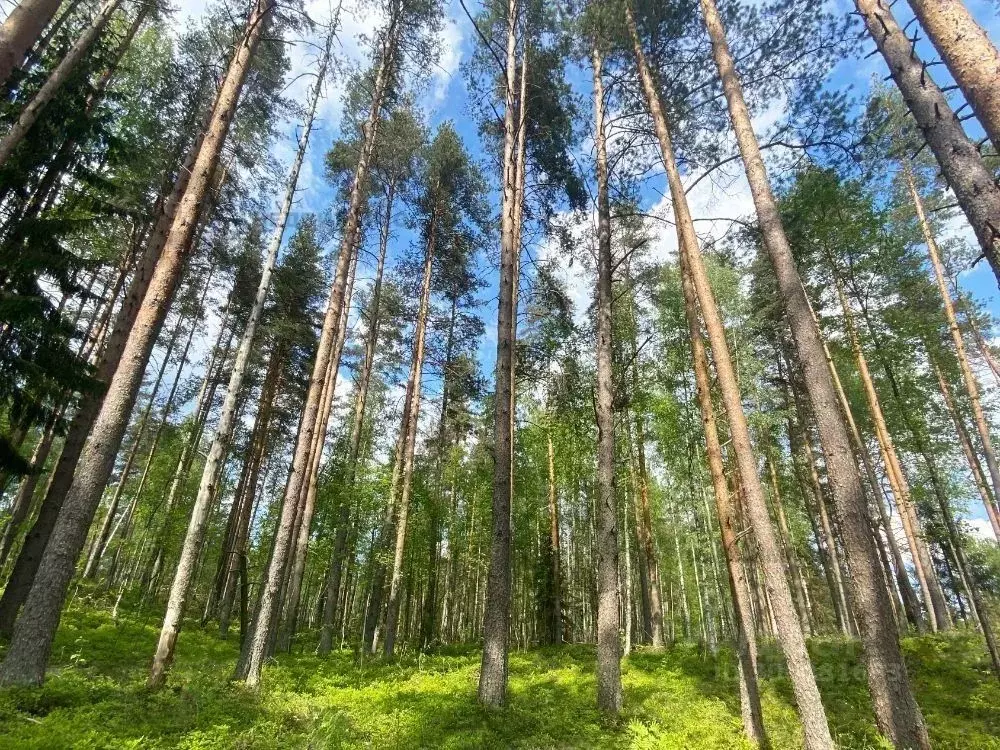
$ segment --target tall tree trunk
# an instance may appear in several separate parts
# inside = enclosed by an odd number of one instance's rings
[[[884,503],[884,494],[878,479],[872,457],[858,427],[835,364],[826,341],[822,340],[824,354],[842,412],[850,432],[855,449],[863,464],[868,481],[872,502],[876,510],[889,547],[895,569],[896,579],[907,619],[919,630],[923,625],[919,609],[919,603],[906,570]],[[819,320],[807,296],[811,316],[818,329]],[[887,465],[886,470],[888,476],[890,470]]]
[[[897,636],[888,594],[881,581],[878,557],[870,531],[863,490],[843,417],[839,412],[835,389],[825,362],[820,332],[813,322],[771,188],[716,5],[712,0],[699,0],[702,9],[758,217],[763,241],[771,260],[816,419],[852,581],[852,592],[865,653],[868,681],[878,727],[896,746],[920,749],[929,748],[930,744],[923,718],[913,694]]]
[[[6,84],[15,69],[19,68],[33,45],[39,38],[62,4],[62,0],[22,0],[9,14],[0,28],[0,85]]]
[[[763,720],[758,678],[756,635],[749,591],[735,528],[735,516],[726,479],[721,447],[711,394],[711,384],[708,361],[702,337],[695,290],[684,268],[682,268],[682,284],[692,352],[697,395],[706,442],[706,455],[712,482],[723,548],[726,558],[730,592],[732,600],[740,683],[741,711],[744,733],[762,749],[769,745]],[[682,256],[682,264],[687,265]]]
[[[212,117],[159,262],[156,266],[141,309],[124,347],[121,366],[115,373],[53,531],[24,608],[16,624],[9,651],[0,667],[0,684],[41,684],[69,583],[103,489],[109,475],[141,382],[143,373],[172,299],[198,223],[199,209],[210,188],[244,82],[249,71],[251,59],[267,25],[265,19],[273,8],[273,0],[258,0],[218,95]]]
[[[976,486],[984,505],[996,539],[1000,543],[1000,521],[993,497],[987,484],[967,430],[958,412],[949,387],[937,363],[930,359],[947,409],[955,426],[957,434]]]
[[[174,472],[166,499],[163,503],[163,521],[154,539],[149,557],[149,565],[144,574],[144,586],[150,595],[157,590],[165,559],[167,538],[173,533],[173,513],[187,485],[191,467],[199,447],[214,401],[216,392],[224,371],[235,332],[235,326],[230,326],[230,310],[234,295],[231,289],[222,313],[219,334],[213,348],[197,398],[189,435],[182,448]],[[153,521],[151,515],[146,527]]]
[[[991,42],[985,30],[977,23],[961,0],[909,0],[909,5],[933,43],[991,141],[996,151],[1000,153],[1000,52]]]
[[[911,171],[907,167],[905,175],[934,273],[959,367],[972,409],[974,422],[979,436],[992,484],[993,497],[1000,495],[1000,470],[994,450],[988,424],[982,407],[978,382],[970,366],[948,286],[945,277],[939,251]],[[983,499],[988,511],[995,530],[999,529],[995,508],[991,502]],[[1000,125],[1000,89],[995,93],[997,100],[998,127]],[[946,2],[946,0],[932,0],[932,2]]]
[[[250,352],[266,299],[295,194],[299,174],[306,152],[330,54],[329,40],[318,71],[307,116],[299,139],[298,150],[287,180],[284,201],[281,207],[263,266],[253,305],[235,357],[224,401],[213,440],[206,459],[201,480],[169,596],[165,615],[147,684],[151,688],[160,688],[165,682],[167,672],[172,661],[190,584],[195,572],[196,560],[204,538],[217,478],[228,450],[237,411],[237,403],[249,362]],[[267,25],[266,15],[271,9],[273,0],[260,0],[251,18],[245,48],[248,52],[240,78],[241,85],[254,47],[260,38],[262,27]]]
[[[134,428],[132,442],[106,513],[90,552],[83,573],[85,578],[96,578],[97,568],[110,532],[125,487],[130,479],[134,463],[146,433],[146,429],[163,379],[181,331],[184,320],[183,316],[178,316],[168,343],[164,350],[162,360],[151,388],[150,396]],[[195,331],[193,323],[191,332]]]
[[[491,535],[489,571],[487,578],[483,634],[484,642],[477,699],[486,707],[499,708],[506,702],[511,598],[511,492],[512,401],[498,395],[510,393],[513,380],[513,308],[518,249],[515,243],[516,208],[514,170],[516,51],[518,0],[507,0],[507,49],[505,79],[505,97],[501,224],[501,244],[495,389],[494,452],[494,473],[492,487],[493,529]]]
[[[261,469],[267,447],[274,405],[283,378],[282,369],[286,361],[287,348],[279,343],[272,352],[264,380],[250,443],[250,454],[246,462],[242,488],[234,497],[234,506],[231,513],[231,530],[219,562],[218,601],[219,630],[222,637],[227,637],[233,607],[236,601],[237,586],[245,553]]]
[[[653,118],[673,202],[681,253],[704,318],[723,401],[729,422],[733,451],[739,471],[746,509],[758,543],[760,559],[765,571],[765,585],[774,614],[781,646],[785,655],[804,731],[807,748],[833,748],[833,742],[787,579],[784,574],[781,554],[769,516],[759,477],[735,368],[732,362],[720,312],[710,286],[674,153],[666,118],[640,43],[631,8],[626,6],[627,19],[646,100]]]
[[[623,693],[621,678],[621,645],[619,639],[617,512],[615,486],[615,438],[613,340],[613,298],[612,277],[613,261],[608,184],[609,180],[605,133],[605,110],[602,57],[596,42],[592,48],[595,118],[594,132],[597,151],[597,212],[598,234],[597,263],[597,333],[596,350],[597,372],[596,396],[598,493],[596,514],[598,599],[597,604],[597,701],[599,710],[617,713],[622,709]]]
[[[767,464],[771,482],[773,507],[777,523],[779,541],[784,553],[789,578],[793,585],[794,602],[798,613],[801,625],[812,636],[813,626],[806,603],[805,583],[799,566],[796,552],[789,528],[780,489],[776,468],[772,456],[768,455]]]
[[[328,655],[332,648],[335,619],[351,521],[351,506],[354,501],[359,458],[363,436],[367,402],[371,379],[375,364],[375,355],[381,322],[381,291],[392,221],[392,212],[395,195],[395,182],[391,182],[387,187],[385,212],[380,232],[380,247],[376,273],[372,288],[364,356],[356,393],[348,456],[346,490],[339,509],[333,555],[326,583],[325,596],[320,639],[318,650],[319,655]]]
[[[861,348],[850,306],[838,276],[836,280],[836,288],[844,316],[844,321],[864,388],[890,480],[914,560],[914,564],[932,626],[936,630],[947,630],[950,626],[946,601],[925,540],[922,533],[919,519],[913,506],[908,484],[885,421],[884,414],[869,369],[866,358]]]
[[[403,566],[414,465],[416,436],[419,418],[423,361],[425,356],[426,331],[429,313],[433,262],[437,230],[438,210],[436,207],[430,220],[425,253],[421,296],[417,316],[411,367],[406,390],[413,395],[410,397],[411,407],[401,425],[401,431],[405,436],[402,462],[400,491],[396,516],[394,556],[387,603],[384,649],[385,656],[393,657],[398,625],[401,588],[403,576]]]
[[[271,632],[273,611],[280,605],[278,597],[284,576],[300,494],[309,470],[309,460],[315,432],[318,426],[320,402],[342,315],[346,314],[344,302],[349,271],[355,253],[369,166],[381,118],[382,106],[387,87],[393,78],[397,60],[402,10],[395,4],[391,12],[374,84],[370,110],[364,129],[364,141],[352,183],[349,202],[340,244],[336,270],[327,305],[309,385],[304,405],[289,478],[285,491],[271,555],[257,608],[237,665],[236,678],[244,680],[250,687],[257,687]]]
[[[964,541],[955,521],[951,506],[943,487],[935,462],[929,451],[924,450],[923,455],[930,476],[933,492],[944,521],[949,540],[960,577],[968,594],[972,612],[984,637],[995,675],[1000,680],[1000,650],[989,619],[989,612],[982,597],[978,584],[971,575],[964,549]],[[955,595],[961,607],[961,596]]]
[[[327,387],[321,411],[321,429],[317,430],[312,459],[312,467],[308,484],[303,486],[302,510],[296,535],[286,596],[286,616],[280,639],[281,650],[290,650],[292,637],[295,631],[302,579],[304,573],[312,518],[314,513],[320,468],[332,404],[335,395],[341,358],[347,335],[347,327],[358,259],[357,253],[352,263],[345,294],[345,312],[341,317],[341,324],[331,361]]]
[[[108,22],[122,3],[122,0],[106,0],[91,22],[51,73],[43,85],[22,110],[17,120],[0,141],[0,167],[7,163],[11,155],[36,122],[44,109],[54,98],[103,31]]]
[[[914,45],[897,23],[890,6],[877,0],[855,0],[855,4],[922,134],[941,167],[943,174],[974,231],[982,252],[1000,281],[1000,187],[995,183],[993,174],[976,147],[966,134],[960,120],[952,110],[944,94],[931,78],[927,66],[915,52]],[[974,55],[972,39],[967,39],[969,55]],[[1000,101],[993,85],[990,90],[995,100]],[[991,76],[995,81],[998,73],[994,68]],[[988,71],[985,59],[981,68]],[[920,2],[910,3],[916,9]]]

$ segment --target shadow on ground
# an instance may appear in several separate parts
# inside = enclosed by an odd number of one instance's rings
[[[67,613],[56,644],[51,674],[44,688],[0,690],[0,748],[544,748],[742,748],[736,665],[728,652],[710,654],[684,643],[663,652],[634,652],[622,667],[627,709],[619,718],[608,719],[595,710],[594,649],[582,645],[511,654],[509,704],[500,711],[484,711],[475,700],[480,655],[475,649],[451,648],[431,656],[405,655],[394,661],[375,660],[361,663],[346,649],[324,660],[307,653],[282,655],[266,668],[261,690],[255,693],[229,681],[237,646],[191,626],[182,634],[168,689],[152,694],[143,685],[157,633],[153,623],[114,623],[97,610],[74,610]],[[990,675],[984,649],[971,634],[910,639],[904,646],[936,748],[1000,748],[1000,684]],[[810,644],[834,735],[843,748],[879,748],[856,642],[824,638]],[[761,655],[766,722],[775,748],[801,747],[790,686],[778,651],[766,646]]]

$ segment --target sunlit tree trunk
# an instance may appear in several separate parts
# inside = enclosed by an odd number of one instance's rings
[[[305,156],[330,53],[328,44],[319,69],[308,112],[299,141],[298,150],[287,180],[284,198],[262,268],[262,273],[251,310],[234,361],[216,431],[203,468],[203,472],[170,591],[165,615],[146,687],[158,688],[163,685],[172,660],[191,580],[194,576],[198,555],[202,545],[221,466],[225,459],[235,422],[237,403],[249,363],[250,352],[268,293],[282,240],[295,195],[299,173]],[[267,17],[273,6],[273,0],[259,0],[248,26],[248,36],[245,49],[249,50],[246,66],[267,22]],[[240,77],[241,86],[246,74],[245,69]]]
[[[426,338],[430,301],[434,251],[437,238],[438,212],[436,208],[430,220],[427,237],[420,302],[418,308],[410,373],[407,384],[407,391],[412,394],[410,409],[401,425],[401,432],[405,435],[396,515],[394,552],[387,604],[384,649],[385,656],[393,656],[399,620],[400,597],[403,580],[403,563],[408,526],[408,519],[414,467],[416,436],[419,419],[423,365],[425,356]]]
[[[945,404],[953,423],[976,486],[982,500],[996,538],[1000,543],[1000,519],[997,512],[992,495],[984,477],[969,434],[958,412],[949,387],[937,363],[932,360],[932,364]]]
[[[909,0],[909,4],[933,43],[991,141],[996,151],[1000,153],[1000,53],[985,31],[975,20],[961,0]]]
[[[83,32],[49,76],[42,86],[25,106],[6,134],[0,140],[0,168],[6,163],[16,148],[35,124],[42,112],[53,99],[72,74],[77,66],[103,31],[108,22],[122,3],[122,0],[106,0],[89,25]],[[0,57],[4,51],[0,46]]]
[[[477,699],[486,707],[499,708],[506,700],[511,598],[511,424],[512,416],[510,399],[499,397],[495,399],[494,439],[493,516],[483,629],[484,642]],[[513,380],[513,307],[518,251],[515,242],[516,211],[514,169],[515,118],[516,40],[518,0],[507,0],[507,49],[504,88],[505,93],[504,134],[501,218],[501,245],[495,390],[497,394],[510,393]]]
[[[390,183],[387,188],[385,212],[381,227],[379,257],[371,294],[364,358],[356,389],[354,411],[350,437],[347,470],[346,492],[339,509],[333,554],[327,579],[320,640],[318,651],[320,655],[327,655],[333,647],[334,624],[351,521],[351,504],[356,501],[354,497],[369,389],[375,362],[375,355],[381,323],[381,291],[391,228],[393,203],[395,198],[395,183]]]
[[[364,140],[351,186],[349,203],[343,227],[334,279],[330,292],[295,447],[291,471],[284,496],[264,585],[236,670],[236,678],[244,680],[251,687],[257,687],[271,632],[274,610],[280,606],[279,593],[284,577],[300,493],[303,485],[308,480],[309,460],[315,432],[318,427],[320,402],[342,315],[346,314],[344,302],[349,271],[355,253],[370,162],[375,145],[386,89],[393,77],[397,59],[402,10],[395,4],[391,12],[375,78],[368,117],[364,127]]]
[[[621,680],[621,646],[619,638],[617,509],[615,487],[615,388],[613,354],[613,298],[612,275],[613,263],[611,237],[608,163],[605,134],[605,107],[603,83],[603,63],[596,43],[592,50],[595,116],[594,130],[597,153],[597,338],[596,344],[597,378],[596,395],[598,496],[596,513],[597,595],[597,704],[602,711],[619,712],[624,701]]]
[[[1000,281],[1000,187],[994,182],[994,175],[967,134],[944,94],[931,78],[927,66],[915,52],[913,44],[896,20],[889,5],[878,0],[855,0],[855,4],[920,130],[921,134],[940,165],[943,175],[976,234],[982,253]],[[1000,101],[995,87],[989,89],[996,101]],[[967,39],[965,43],[974,48],[974,39]],[[987,61],[982,59],[982,68],[988,72]],[[998,80],[995,68],[992,72],[993,81]],[[974,49],[968,49],[968,54],[975,55]]]
[[[128,335],[119,367],[115,373],[53,531],[24,608],[16,624],[9,652],[0,667],[0,684],[38,684],[42,682],[65,596],[94,514],[111,470],[142,380],[143,373],[177,287],[198,221],[200,207],[210,189],[253,55],[266,27],[265,20],[273,8],[273,0],[258,0],[222,84],[186,190],[180,202],[171,229],[135,323]]]
[[[765,501],[742,402],[737,376],[730,354],[721,317],[708,279],[673,149],[667,123],[651,73],[645,61],[631,9],[626,5],[627,18],[647,104],[652,115],[673,201],[679,242],[704,320],[730,429],[731,440],[743,490],[746,510],[758,542],[759,553],[765,574],[765,585],[774,615],[803,726],[807,748],[833,748],[833,742],[787,579],[784,574],[781,554]]]
[[[836,393],[824,359],[821,334],[813,322],[766,171],[716,5],[712,0],[699,0],[756,209],[761,235],[775,272],[779,292],[790,327],[818,428],[852,581],[852,592],[865,653],[868,683],[879,730],[898,746],[919,749],[928,748],[930,744],[923,718],[914,696],[899,644],[887,590],[882,583],[877,552],[871,534],[864,494],[845,423],[838,407]]]
[[[907,619],[918,630],[923,627],[918,601],[909,578],[885,507],[883,491],[878,479],[872,457],[858,427],[827,343],[823,340],[823,350],[842,411],[857,453],[864,466],[870,489],[872,502],[875,508],[891,554],[897,584]],[[810,313],[817,328],[820,323],[810,302]],[[905,623],[899,623],[901,627],[905,629]]]
[[[972,409],[974,420],[991,480],[993,497],[1000,495],[1000,470],[994,450],[988,424],[982,407],[977,379],[971,369],[949,289],[946,281],[938,247],[925,212],[922,199],[918,191],[911,171],[907,167],[905,175],[934,273],[959,367]],[[994,504],[984,497],[984,501],[995,530],[999,528]],[[1000,108],[1000,97],[996,104]]]
[[[950,625],[946,602],[910,495],[909,486],[887,427],[879,398],[875,389],[866,358],[861,348],[849,303],[838,277],[835,284],[844,316],[845,325],[868,402],[890,481],[910,547],[927,610],[933,629],[948,629]]]
[[[727,566],[729,585],[732,602],[740,682],[741,712],[744,734],[761,748],[768,747],[768,742],[763,720],[758,680],[756,635],[748,585],[745,577],[737,535],[734,526],[735,518],[726,478],[721,448],[712,400],[709,366],[703,340],[695,290],[686,271],[687,263],[682,255],[682,285],[691,344],[697,394],[706,444],[706,455],[713,487],[717,515]]]
[[[57,519],[75,474],[85,444],[101,408],[106,391],[94,390],[83,394],[68,428],[58,459],[52,470],[45,493],[34,522],[26,536],[0,601],[0,636],[10,638],[15,619],[27,597]],[[96,380],[109,385],[121,361],[126,341],[138,315],[157,264],[162,254],[179,205],[189,183],[203,135],[197,127],[194,147],[188,153],[173,182],[165,184],[162,202],[158,201],[156,217],[141,260],[131,281],[124,300],[96,364]],[[189,118],[193,127],[197,119],[196,114]]]

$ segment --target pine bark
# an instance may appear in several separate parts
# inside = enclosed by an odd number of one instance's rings
[[[329,57],[329,45],[320,66],[307,117],[299,141],[298,150],[287,180],[285,196],[268,249],[254,301],[236,355],[219,419],[205,465],[169,596],[165,616],[147,684],[151,688],[161,688],[173,658],[188,593],[210,514],[211,501],[215,494],[217,477],[228,450],[236,416],[237,404],[259,321],[262,314],[296,190],[299,173],[305,156]],[[239,82],[232,100],[234,105],[246,74],[251,57],[261,37],[273,0],[260,0],[249,22],[247,36],[234,64],[243,66],[234,71],[231,66],[230,76]]]
[[[271,632],[273,613],[280,605],[279,596],[291,544],[299,497],[309,469],[309,461],[315,433],[318,427],[320,403],[342,315],[346,314],[344,302],[349,271],[356,249],[366,183],[387,87],[394,74],[398,49],[402,11],[394,6],[386,31],[385,41],[376,75],[370,109],[364,129],[364,142],[351,187],[349,203],[342,234],[335,274],[328,301],[301,419],[290,475],[286,488],[272,552],[258,605],[236,669],[236,678],[244,680],[249,687],[257,687]]]
[[[375,356],[381,323],[381,292],[392,221],[392,212],[395,195],[395,183],[391,182],[387,188],[385,212],[380,231],[380,248],[376,272],[372,288],[364,356],[356,393],[348,454],[346,492],[339,509],[333,554],[326,582],[320,640],[318,648],[319,655],[327,655],[332,650],[335,619],[351,522],[351,506],[353,502],[363,435],[368,395],[375,364]]]
[[[264,20],[273,8],[273,0],[260,0],[252,13],[246,33],[239,44],[217,98],[212,117],[160,259],[155,269],[142,306],[123,350],[122,365],[116,371],[73,480],[22,613],[17,622],[9,651],[0,667],[0,684],[40,684],[43,680],[64,599],[91,522],[111,470],[150,355],[174,295],[198,222],[199,209],[211,185],[253,54],[266,26]]]
[[[67,431],[59,457],[53,470],[35,521],[26,537],[0,600],[0,637],[8,638],[12,635],[14,622],[27,597],[57,519],[75,475],[85,444],[104,401],[106,391],[89,391],[83,395]],[[100,383],[110,384],[122,360],[126,342],[135,323],[158,262],[163,254],[168,236],[182,198],[189,184],[198,151],[198,147],[191,150],[178,171],[173,187],[163,201],[142,257],[96,367],[96,378]]]
[[[341,318],[341,324],[331,361],[327,387],[321,411],[322,417],[322,428],[317,430],[312,459],[312,467],[308,484],[304,489],[301,518],[298,522],[294,551],[292,556],[285,604],[286,614],[283,630],[280,637],[282,650],[289,650],[296,626],[302,580],[304,575],[312,518],[314,514],[321,462],[323,455],[332,404],[335,396],[341,358],[347,336],[348,312],[351,304],[358,260],[356,253],[349,276],[345,296],[345,313]]]
[[[491,535],[489,568],[486,587],[486,604],[483,619],[483,652],[478,689],[478,701],[488,708],[500,708],[506,701],[511,599],[511,495],[512,491],[511,478],[511,399],[498,396],[495,400],[494,441],[494,471],[492,489],[493,526]],[[518,250],[515,244],[516,213],[514,167],[515,117],[516,37],[518,0],[507,0],[507,54],[506,58],[503,169],[503,195],[501,207],[501,245],[495,390],[497,394],[510,394],[513,378],[513,330],[515,273]]]
[[[969,434],[958,412],[950,389],[937,363],[932,360],[932,364],[945,404],[953,423],[976,486],[984,505],[996,539],[1000,543],[1000,521],[993,497],[984,477]]]
[[[966,135],[961,122],[952,110],[944,94],[931,78],[927,66],[915,52],[911,41],[897,23],[890,6],[877,0],[855,0],[855,4],[922,134],[941,167],[942,172],[974,230],[982,252],[1000,281],[1000,189],[975,144]],[[999,96],[993,86],[993,96]]]
[[[53,18],[61,5],[63,0],[22,0],[9,14],[0,28],[0,85],[6,84],[14,70],[20,68],[31,48],[41,36],[45,28]]]
[[[833,742],[787,579],[784,574],[781,554],[766,506],[740,393],[737,375],[731,359],[720,312],[710,286],[674,154],[668,127],[651,74],[645,61],[631,9],[626,5],[627,19],[646,100],[653,118],[673,202],[680,246],[704,319],[730,429],[730,434],[743,490],[746,509],[759,546],[759,554],[765,573],[765,585],[773,610],[803,726],[807,748],[833,748]]]
[[[872,503],[875,508],[891,554],[897,586],[899,590],[907,620],[919,630],[923,624],[920,616],[919,603],[909,578],[885,507],[883,491],[878,479],[872,457],[858,427],[840,377],[826,341],[822,340],[823,350],[841,409],[843,415],[848,426],[855,450],[860,458],[868,480]],[[819,321],[807,296],[811,316],[815,325],[819,328]],[[900,623],[901,627],[905,627],[905,623]],[[891,471],[886,467],[887,474]]]
[[[919,749],[930,747],[927,731],[913,693],[897,637],[888,593],[882,584],[877,553],[870,531],[868,513],[847,430],[838,407],[835,390],[823,355],[822,338],[809,313],[809,308],[773,195],[718,11],[713,0],[701,0],[700,4],[758,216],[762,237],[772,264],[820,434],[836,512],[840,522],[867,667],[868,682],[879,730],[898,746]]]
[[[836,288],[844,316],[844,320],[866,396],[892,489],[896,498],[901,520],[910,546],[916,572],[932,627],[935,631],[948,629],[950,624],[943,592],[912,501],[910,489],[886,424],[883,410],[872,379],[866,358],[861,348],[849,303],[838,278],[836,282]]]
[[[103,31],[109,21],[122,3],[122,0],[106,0],[90,23],[52,72],[39,90],[25,106],[17,119],[0,141],[0,168],[6,163],[11,155],[37,121],[43,111],[54,98]]]
[[[996,151],[1000,153],[1000,52],[991,42],[987,33],[975,20],[961,0],[909,0],[909,5],[933,43],[991,141]]]

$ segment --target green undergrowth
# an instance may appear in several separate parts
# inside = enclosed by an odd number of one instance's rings
[[[0,690],[0,748],[358,748],[742,748],[735,664],[727,651],[711,657],[692,645],[678,645],[662,653],[637,651],[623,663],[626,709],[618,719],[603,718],[595,708],[594,651],[586,645],[539,649],[510,655],[510,701],[503,711],[486,711],[476,704],[479,652],[455,647],[431,656],[407,654],[392,662],[377,660],[361,663],[346,649],[323,660],[309,653],[283,655],[266,668],[262,688],[255,693],[228,681],[236,655],[236,644],[190,626],[181,637],[169,687],[153,694],[144,687],[145,672],[157,635],[154,622],[114,622],[103,611],[74,609],[66,614],[53,654],[53,667],[44,688]],[[903,646],[936,748],[1000,748],[1000,684],[989,672],[984,649],[971,634],[908,639]],[[837,742],[844,748],[879,748],[856,643],[825,638],[811,643],[823,697]],[[801,747],[788,678],[782,674],[780,655],[767,649],[761,656],[766,722],[776,749]]]

